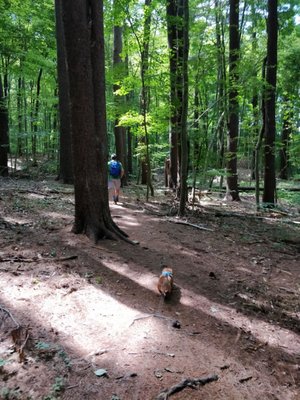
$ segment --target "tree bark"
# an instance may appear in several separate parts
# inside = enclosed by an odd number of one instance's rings
[[[8,116],[7,99],[7,95],[5,86],[5,82],[7,77],[2,78],[0,74],[0,176],[4,177],[8,176],[8,161],[9,139],[9,135]]]
[[[227,195],[231,196],[233,201],[240,201],[238,190],[237,161],[237,152],[239,129],[239,115],[238,92],[238,86],[239,74],[238,70],[240,46],[239,29],[239,0],[230,0],[230,12],[229,21],[230,25],[229,51],[229,117],[228,126],[227,149]]]
[[[147,189],[146,196],[147,202],[149,197],[149,191],[152,197],[154,195],[154,191],[152,183],[151,162],[149,146],[149,136],[148,131],[147,116],[149,109],[149,101],[150,99],[149,88],[146,82],[149,66],[149,46],[150,38],[151,16],[152,11],[150,8],[152,0],[145,0],[145,17],[144,26],[143,39],[141,47],[141,79],[142,83],[141,104],[141,109],[143,117],[144,136],[141,141],[145,144],[146,153],[145,156],[141,161],[142,175],[142,184],[147,184]],[[146,176],[146,182],[144,179]]]
[[[113,86],[114,96],[114,100],[116,113],[114,131],[116,152],[118,160],[121,162],[125,171],[124,180],[122,178],[122,181],[126,180],[127,165],[126,148],[127,143],[126,140],[126,127],[119,126],[119,120],[120,108],[124,102],[124,97],[120,97],[116,92],[120,87],[119,83],[115,83]],[[121,26],[114,25],[114,39],[113,62],[113,66],[115,78],[114,81],[120,81],[123,76],[125,71],[125,67],[124,63],[121,58],[122,48],[122,34],[123,30]]]
[[[289,177],[290,162],[289,161],[289,144],[293,129],[292,124],[292,119],[293,115],[292,108],[287,98],[284,98],[283,113],[283,124],[281,134],[281,146],[279,155],[280,159],[280,170],[279,175],[280,179],[287,180]]]
[[[65,40],[62,16],[62,0],[55,0],[56,28],[57,52],[58,87],[59,95],[59,122],[60,120],[59,129],[60,134],[59,163],[59,174],[58,179],[60,179],[66,184],[74,183],[72,149],[70,104],[69,89],[69,80],[67,66]]]
[[[189,44],[189,0],[180,0],[180,5],[182,8],[182,28],[183,32],[182,34],[183,40],[182,63],[182,101],[181,131],[181,152],[180,175],[180,195],[179,216],[183,216],[185,213],[185,207],[188,195],[187,183],[188,171],[188,138],[187,125],[188,103],[188,91],[189,87],[188,78],[188,66]]]
[[[264,153],[265,157],[264,180],[263,202],[269,206],[274,206],[275,204],[276,181],[275,172],[275,147],[276,125],[275,119],[276,95],[276,84],[277,62],[277,49],[278,27],[278,19],[277,0],[268,0],[268,9],[267,30],[268,34],[267,53],[266,78],[265,116],[265,136]]]
[[[32,164],[34,167],[37,166],[37,140],[38,124],[38,120],[40,105],[40,99],[41,81],[43,69],[41,67],[39,70],[36,86],[36,97],[34,103],[33,101],[34,106],[33,117],[32,129],[33,127],[32,136],[32,154],[33,162]]]
[[[217,56],[218,60],[217,83],[217,96],[216,94],[217,101],[218,121],[216,129],[217,139],[217,145],[218,159],[217,168],[224,170],[225,162],[224,158],[225,154],[225,143],[227,119],[227,112],[228,108],[227,104],[226,87],[226,61],[225,56],[224,19],[222,7],[219,0],[215,0],[215,14],[216,26]],[[219,187],[222,188],[224,178],[221,173]]]
[[[258,132],[256,146],[255,144],[254,159],[254,165],[255,185],[255,192],[256,204],[257,210],[259,210],[260,204],[260,156],[262,143],[265,132],[265,88],[263,88],[262,97],[261,111],[262,115],[262,124],[260,132]],[[266,57],[263,62],[262,73],[262,81],[266,80],[265,79],[266,69]]]
[[[83,233],[95,241],[102,238],[116,238],[116,235],[125,238],[125,235],[112,220],[108,204],[107,153],[108,148],[106,124],[105,90],[104,43],[103,20],[103,0],[63,0],[62,5],[64,30],[65,34],[68,71],[70,88],[72,135],[72,143],[74,166],[75,212],[75,220],[73,228],[73,233]]]
[[[170,154],[170,172],[169,187],[175,189],[178,183],[178,166],[179,162],[178,151],[178,119],[177,108],[178,104],[177,93],[177,57],[178,53],[177,48],[177,24],[176,20],[177,14],[177,0],[168,0],[166,9],[167,17],[167,30],[168,34],[169,56],[170,82],[170,123],[169,132]]]

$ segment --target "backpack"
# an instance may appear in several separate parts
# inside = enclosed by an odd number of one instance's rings
[[[109,172],[112,177],[116,179],[121,177],[121,166],[120,162],[113,160],[112,160],[109,165]]]

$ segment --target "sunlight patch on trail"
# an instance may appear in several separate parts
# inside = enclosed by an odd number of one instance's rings
[[[45,293],[49,292],[48,286],[52,281],[32,283],[32,279],[28,279],[27,285],[18,286],[17,279],[8,280],[2,289],[0,284],[1,298],[12,311],[15,307],[24,314],[28,315],[27,303],[30,299],[34,304],[34,308],[31,308],[29,318],[34,321],[34,325],[38,325],[50,331],[57,332],[61,341],[65,346],[72,347],[77,354],[85,357],[99,349],[111,351],[112,347],[116,347],[129,345],[139,352],[146,333],[144,332],[145,326],[136,324],[135,330],[141,331],[131,337],[127,333],[138,314],[137,310],[126,306],[122,301],[122,295],[119,300],[103,292],[103,290],[87,284],[83,281],[77,290],[70,292],[62,287],[55,290],[51,296],[45,297]],[[152,320],[150,325],[154,327],[160,322]],[[4,291],[4,287],[10,289]],[[98,347],[94,348],[96,342]],[[115,296],[120,295],[116,292]]]
[[[193,308],[229,324],[234,327],[243,329],[252,333],[258,340],[271,346],[281,348],[290,354],[300,353],[300,337],[291,331],[256,318],[250,318],[238,312],[233,308],[228,307],[221,304],[210,301],[207,298],[187,289],[181,288],[181,295],[180,304]],[[127,277],[142,286],[157,293],[156,285],[157,277],[153,274],[142,271],[138,274],[126,266],[110,262],[102,262],[105,266]]]
[[[254,318],[250,318],[232,308],[223,305],[219,303],[215,303],[207,299],[206,297],[198,295],[191,291],[186,289],[182,289],[181,303],[186,306],[191,307],[229,324],[237,328],[241,328],[247,332],[251,332],[257,339],[263,343],[267,343],[269,346],[281,348],[289,354],[300,354],[300,338],[297,334],[273,324]]]

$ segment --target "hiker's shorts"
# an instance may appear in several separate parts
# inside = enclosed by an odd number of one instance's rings
[[[121,179],[117,178],[119,179],[110,178],[108,184],[108,189],[111,189],[120,190],[121,184]]]

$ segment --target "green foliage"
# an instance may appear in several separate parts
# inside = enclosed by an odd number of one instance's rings
[[[62,349],[60,349],[57,354],[58,354],[58,355],[63,361],[68,369],[71,369],[72,365],[71,359],[69,357],[66,352]]]
[[[282,187],[278,189],[277,188],[277,193],[278,199],[279,199],[287,203],[288,205],[293,206],[298,206],[300,203],[300,192],[298,191],[289,190],[289,185],[291,188],[292,182],[290,182],[285,186],[287,187]],[[298,185],[296,185],[294,184],[293,187],[300,187],[299,182]],[[282,182],[281,185],[279,186],[282,186]]]
[[[6,387],[2,387],[4,388],[0,389],[0,398],[4,400],[19,400],[23,399],[25,400],[20,390],[18,389],[11,389]],[[28,396],[27,400],[31,399]]]
[[[64,378],[62,377],[57,377],[55,378],[55,382],[52,386],[52,390],[55,394],[56,393],[60,392],[64,390],[65,383],[64,382]]]
[[[62,377],[56,377],[55,379],[55,383],[52,385],[50,395],[49,393],[46,397],[45,395],[42,400],[59,400],[61,392],[63,392],[65,389],[65,385],[64,378]]]
[[[27,160],[24,168],[29,167],[29,163],[33,158],[33,139],[36,139],[36,157],[39,165],[35,170],[35,177],[49,173],[56,174],[58,170],[59,130],[57,120],[58,112],[54,2],[25,0],[3,0],[0,4],[0,76],[8,75],[8,99],[10,153],[12,160],[18,160],[21,156]],[[113,145],[115,120],[119,119],[119,125],[130,129],[134,137],[134,153],[137,158],[145,156],[145,148],[142,142],[145,133],[140,101],[141,89],[141,44],[143,39],[145,19],[151,15],[151,24],[149,46],[149,61],[145,81],[149,94],[149,106],[147,110],[147,124],[151,162],[156,166],[161,166],[169,152],[169,90],[170,86],[169,55],[165,9],[166,3],[158,0],[153,0],[148,7],[136,0],[105,1],[105,26],[107,107],[109,142]],[[220,154],[222,145],[226,145],[228,58],[228,2],[219,0],[219,8],[212,7],[212,1],[190,0],[189,101],[188,124],[189,130],[190,156],[189,165],[197,168],[204,181],[214,168],[221,177],[223,160]],[[250,160],[262,122],[260,107],[262,90],[264,86],[261,74],[263,61],[266,54],[266,4],[249,0],[245,6],[241,35],[241,49],[239,71],[240,134],[238,156]],[[299,95],[300,75],[300,25],[296,26],[295,16],[300,13],[298,2],[294,0],[289,2],[279,1],[279,43],[277,99],[277,131],[279,140],[284,118],[290,118],[293,131],[290,138],[289,153],[292,172],[297,173],[300,167],[300,146],[298,124],[300,104]],[[121,26],[123,30],[123,48],[121,54],[122,63],[116,68],[112,68],[113,50],[113,26]],[[41,67],[42,72],[39,108],[36,115],[37,79]],[[225,47],[217,48],[217,18],[220,24],[221,44]],[[257,95],[258,110],[253,108],[253,97]],[[291,111],[288,117],[285,108],[289,100]],[[198,93],[199,104],[195,104],[196,93]],[[223,117],[224,122],[220,130],[219,125]]]
[[[52,346],[48,343],[44,342],[39,342],[41,341],[37,342],[35,345],[35,348],[39,350],[50,350]]]

